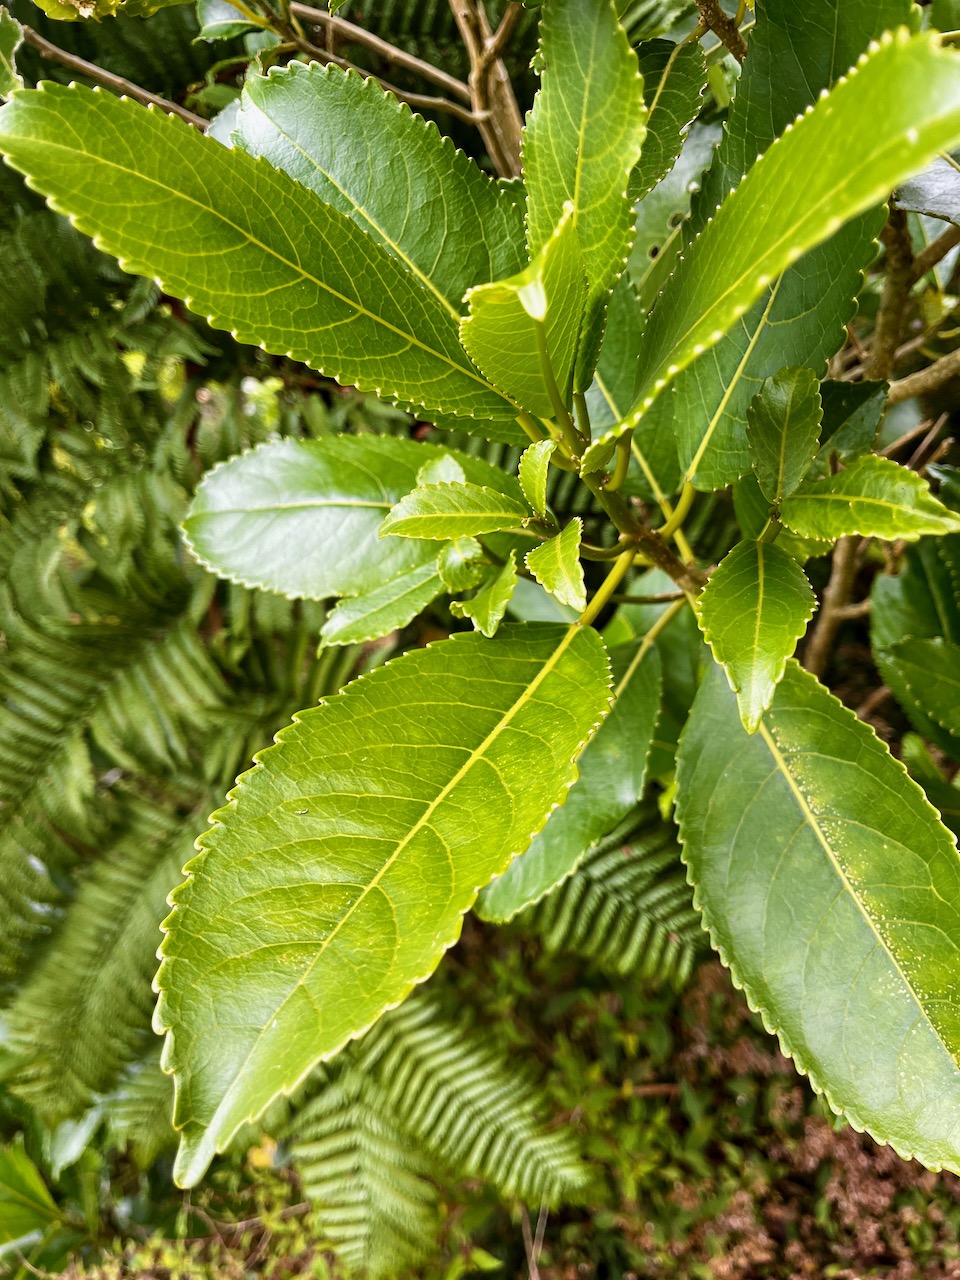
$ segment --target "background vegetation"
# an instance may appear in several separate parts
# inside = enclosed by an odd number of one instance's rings
[[[128,276],[0,168],[0,951],[2,993],[0,1209],[28,1213],[0,1258],[9,1276],[168,1277],[331,1276],[350,1269],[448,1279],[500,1267],[502,1275],[699,1277],[960,1277],[960,1182],[906,1163],[828,1117],[710,959],[676,858],[668,782],[559,891],[504,930],[469,921],[461,943],[426,989],[315,1079],[295,1108],[272,1112],[219,1162],[199,1193],[173,1189],[168,1085],[149,1024],[157,925],[196,835],[254,751],[299,709],[402,648],[439,636],[451,619],[439,612],[382,644],[316,653],[322,608],[218,582],[184,554],[177,528],[199,478],[219,460],[276,435],[315,437],[343,430],[428,437],[432,428],[211,330],[148,281]],[[5,6],[34,33],[17,55],[24,79],[75,79],[85,62],[209,120],[230,111],[247,67],[306,52],[241,29],[218,40],[198,36],[226,19],[218,0],[90,22],[55,22],[27,0]],[[952,250],[907,284],[893,331],[874,331],[904,243],[912,259],[954,224],[904,212],[892,221],[831,376],[910,377],[957,350],[957,256]],[[956,828],[960,809],[947,756],[918,737],[872,663],[866,603],[880,560],[853,559],[821,640],[826,681],[902,755]],[[711,38],[709,90],[675,171],[638,234],[648,271],[686,211],[736,85],[737,58]],[[471,62],[447,3],[362,0],[340,14],[465,81]],[[952,464],[957,380],[940,379],[887,414],[879,448],[920,469]],[[316,42],[422,99],[436,92],[411,65],[300,16]],[[699,19],[695,4],[649,0],[624,7],[633,38],[687,34]],[[733,501],[723,492],[699,497],[687,532],[705,563],[730,542]],[[504,53],[522,108],[533,93],[535,14],[521,13]],[[696,629],[671,631],[676,709],[689,703],[698,641]],[[455,113],[433,113],[459,145],[480,158],[491,143]],[[506,450],[462,438],[458,446],[500,461]],[[829,560],[811,562],[820,591],[834,581]],[[947,3],[932,16],[943,30],[960,25]],[[559,513],[571,499],[560,484],[552,498]],[[516,1062],[539,1063],[535,1080],[517,1071]],[[506,6],[488,5],[495,26]]]

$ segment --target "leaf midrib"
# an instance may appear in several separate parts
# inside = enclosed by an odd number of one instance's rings
[[[759,732],[772,758],[777,770],[785,780],[804,819],[815,835],[839,879],[856,906],[866,924],[913,999],[914,1005],[934,1036],[936,1042],[955,1066],[957,1062],[947,1046],[938,1028],[934,1025],[926,1008],[890,946],[880,933],[834,852],[808,800],[789,768],[786,760],[765,721],[761,718]]]
[[[427,826],[437,809],[463,780],[505,730],[522,708],[530,702],[537,689],[554,669],[581,628],[580,623],[574,623],[568,629],[551,655],[514,703],[501,717],[482,743],[470,755],[454,776],[430,803],[374,876],[347,910],[319,947],[316,956],[298,977],[290,992],[261,1026],[259,1035],[234,1075],[233,1081],[217,1111],[223,1110],[242,1077],[263,1033],[274,1021],[278,1020],[297,991],[306,984],[335,938],[372,891],[379,887],[381,881],[417,834]]]
[[[74,160],[80,155],[97,164],[117,170],[121,174],[160,189],[165,195],[192,205],[215,218],[239,234],[251,245],[255,246],[284,266],[301,279],[314,284],[321,292],[325,292],[351,308],[357,313],[446,364],[451,368],[470,377],[486,390],[494,393],[512,408],[498,389],[477,373],[473,367],[461,364],[416,338],[412,333],[406,333],[383,318],[371,312],[354,300],[349,298],[263,242],[246,229],[232,221],[216,209],[180,191],[175,191],[158,180],[111,160],[55,142],[34,139],[35,145],[56,152],[65,152]],[[77,215],[78,222],[87,220],[81,215]],[[105,246],[109,237],[101,237]]]
[[[250,104],[267,118],[278,134],[287,140],[294,149],[328,181],[382,239],[385,244],[410,271],[440,302],[458,325],[462,315],[437,287],[430,278],[401,248],[385,229],[319,162],[259,104]]]

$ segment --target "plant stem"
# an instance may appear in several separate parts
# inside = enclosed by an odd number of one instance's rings
[[[666,541],[672,538],[680,528],[690,510],[696,494],[693,484],[688,480],[684,484],[681,494],[675,509],[664,525],[658,530],[659,536]]]
[[[34,48],[44,58],[58,63],[109,88],[145,104],[157,106],[164,111],[177,116],[201,130],[206,129],[208,121],[173,102],[153,94],[133,83],[117,75],[59,48],[28,26],[21,25],[24,42]]]
[[[913,282],[914,261],[906,213],[895,206],[890,209],[889,218],[880,236],[886,248],[886,272],[869,361],[866,368],[867,379],[886,380],[892,371],[901,333],[905,308]]]
[[[413,73],[435,84],[446,92],[470,105],[471,95],[468,85],[429,63],[399,48],[371,32],[345,19],[294,0],[289,6],[291,13],[317,26],[325,26],[327,30],[350,42],[369,48],[386,61]]]
[[[944,232],[916,255],[913,264],[913,281],[917,282],[928,272],[935,268],[951,250],[960,244],[960,227],[951,224]]]
[[[629,431],[618,439],[615,470],[605,486],[607,492],[616,491],[621,488],[627,477],[631,456],[631,449],[632,431]]]
[[[515,177],[520,175],[520,143],[523,122],[509,75],[500,55],[518,15],[512,12],[518,7],[511,4],[495,36],[491,29],[482,0],[449,0],[449,4],[470,60],[471,68],[468,84],[473,117],[497,173],[502,177]]]
[[[575,392],[573,397],[577,420],[576,425],[585,445],[589,445],[592,439],[592,431],[589,411],[585,395],[581,392]]]
[[[579,456],[582,446],[569,412],[559,389],[550,358],[546,325],[543,320],[534,319],[534,327],[537,349],[542,376],[554,411],[555,418],[561,429],[565,441],[573,456]]]
[[[578,625],[585,626],[591,625],[609,602],[622,580],[633,566],[636,549],[632,547],[621,553],[611,568],[604,581],[578,620]]]
[[[831,575],[824,593],[818,617],[806,646],[802,661],[805,668],[817,677],[821,677],[826,670],[832,651],[833,643],[843,619],[842,609],[847,605],[859,565],[858,547],[860,542],[857,537],[850,535],[839,539],[834,550]]]
[[[892,405],[917,396],[926,395],[938,390],[953,378],[960,375],[960,347],[926,368],[904,378],[891,383],[887,403]]]
[[[737,60],[741,65],[744,61],[747,53],[747,47],[735,20],[722,11],[718,0],[697,0],[697,6],[700,12],[702,23],[717,36],[720,41]]]

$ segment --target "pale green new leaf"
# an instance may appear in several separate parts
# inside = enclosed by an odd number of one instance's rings
[[[748,733],[757,732],[763,713],[769,708],[778,683],[816,607],[815,595],[801,567],[791,555],[775,545],[757,541],[743,541],[728,554],[710,578],[695,607],[700,626],[717,662],[722,666],[737,697],[741,718]]]
[[[264,157],[346,215],[408,267],[411,273],[459,319],[464,294],[473,286],[516,274],[526,262],[522,208],[435,127],[381,88],[375,79],[341,71],[337,66],[295,62],[247,80],[236,130],[236,142],[250,153]]]
[[[918,638],[910,637],[892,645],[884,655],[897,668],[900,678],[922,711],[949,733],[960,738],[960,646],[942,638]]]
[[[323,599],[333,596],[370,594],[386,583],[436,559],[436,547],[432,543],[377,539],[380,525],[393,505],[416,485],[421,468],[428,463],[449,465],[449,450],[398,438],[342,435],[314,441],[279,440],[232,459],[208,472],[198,489],[183,527],[189,547],[201,562],[224,578],[296,597]],[[455,463],[476,483],[513,483],[501,471],[479,459],[457,453]]]
[[[405,496],[390,511],[380,528],[380,536],[397,535],[404,538],[446,540],[517,528],[531,515],[529,509],[523,501],[493,488],[469,483],[448,483],[422,485]]]
[[[407,654],[355,682],[323,705],[302,712],[242,778],[188,868],[189,879],[174,893],[158,980],[157,1030],[169,1032],[163,1063],[176,1079],[175,1123],[183,1130],[176,1175],[183,1185],[193,1185],[244,1122],[297,1085],[317,1062],[330,1057],[432,972],[445,950],[455,942],[477,891],[526,847],[577,775],[573,761],[607,711],[610,669],[600,637],[588,627],[513,626],[493,642],[469,632]]]
[[[472,288],[467,294],[468,314],[460,323],[460,338],[464,348],[486,377],[535,417],[551,418],[556,412],[549,382],[552,371],[561,399],[568,405],[586,295],[584,260],[573,219],[573,204],[568,202],[556,230],[524,271],[509,279]]]
[[[406,625],[443,592],[445,586],[435,562],[415,567],[366,594],[342,600],[329,615],[321,630],[321,640],[327,644],[344,645],[362,643],[388,634]]]
[[[960,530],[960,519],[931,494],[925,481],[916,473],[888,459],[873,455],[864,455],[837,474],[806,482],[797,492],[782,503],[781,517],[788,528],[804,537],[832,540],[848,534],[894,539],[914,540],[926,534],[944,534]]]
[[[526,449],[521,457],[518,470],[519,481],[525,498],[534,512],[541,518],[545,518],[547,513],[547,482],[549,471],[550,460],[557,447],[554,440],[543,440],[532,444]]]
[[[877,203],[895,185],[960,136],[960,59],[931,36],[912,37],[904,30],[887,38],[762,155],[683,257],[664,290],[648,324],[641,353],[640,391],[632,412],[588,450],[585,461],[590,470],[606,465],[615,438],[635,425],[667,384],[708,347],[713,346],[769,285],[801,255],[837,231],[844,222]],[[694,476],[709,439],[705,435],[686,470]],[[855,132],[861,144],[852,150],[847,143]],[[860,128],[865,117],[871,120],[870,131]]]
[[[0,1247],[47,1228],[60,1219],[60,1212],[45,1185],[37,1168],[24,1151],[21,1138],[17,1142],[0,1148]]]
[[[488,565],[482,545],[475,538],[459,538],[444,546],[437,559],[437,566],[444,585],[448,591],[457,593],[477,586],[486,576]]]
[[[705,926],[736,982],[813,1085],[854,1126],[934,1169],[960,1170],[960,1005],[956,977],[960,956],[960,865],[955,842],[921,792],[873,731],[792,661],[757,734],[746,734],[721,671],[715,667],[700,690],[681,742],[678,772],[678,807],[685,859]]]
[[[0,12],[0,100],[10,96],[14,90],[23,87],[23,78],[17,73],[15,55],[22,42],[22,28],[5,7]]]
[[[639,66],[643,81],[643,95],[647,110],[646,133],[639,162],[631,176],[629,188],[630,199],[635,202],[643,197],[661,181],[672,168],[681,150],[687,130],[699,112],[706,81],[705,61],[702,47],[698,41],[687,44],[658,39],[644,43],[638,49]]]
[[[535,837],[527,851],[481,892],[476,909],[481,918],[498,922],[510,919],[527,906],[537,902],[571,874],[591,847],[613,830],[643,797],[650,751],[660,712],[662,682],[660,654],[655,646],[640,641],[615,648],[610,655],[614,681],[614,699],[611,712],[578,760],[579,777],[561,807],[552,813],[544,829]]]
[[[822,416],[819,381],[813,370],[803,368],[785,369],[766,379],[748,407],[747,434],[753,469],[762,492],[771,504],[776,505],[797,489],[813,462],[819,438]]]
[[[488,580],[471,599],[451,602],[450,609],[454,616],[471,620],[475,629],[490,639],[495,635],[503,619],[518,582],[515,552],[511,550],[504,565],[492,574]]]
[[[251,24],[229,0],[199,0],[197,7],[197,14],[200,25],[200,30],[197,38],[211,41],[229,39],[258,29],[255,24]]]
[[[525,558],[526,566],[543,587],[564,604],[580,612],[586,608],[586,591],[582,564],[579,559],[583,525],[580,517],[573,517],[559,534],[528,552]]]
[[[514,408],[474,368],[458,342],[456,322],[446,305],[421,285],[408,268],[347,216],[263,161],[207,138],[177,118],[97,90],[44,82],[40,90],[21,92],[0,111],[0,151],[58,211],[66,213],[129,271],[152,277],[219,328],[231,329],[238,340],[298,359],[345,384],[438,412],[501,419],[514,417]]]
[[[541,87],[527,121],[522,144],[523,171],[527,194],[527,240],[531,259],[537,255],[553,234],[568,200],[574,203],[574,219],[584,258],[589,289],[586,314],[574,390],[583,391],[590,385],[600,343],[607,295],[625,267],[632,239],[633,214],[626,192],[630,175],[640,155],[646,114],[637,59],[618,20],[614,0],[554,0],[544,8],[540,29],[540,52],[544,67]]]

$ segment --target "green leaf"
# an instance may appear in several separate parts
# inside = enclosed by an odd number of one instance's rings
[[[734,508],[742,536],[746,540],[755,540],[760,538],[774,512],[770,504],[763,496],[755,475],[751,471],[733,486]],[[781,529],[776,545],[802,563],[812,558],[829,554],[833,546],[832,542],[801,538],[786,529]]]
[[[451,612],[455,617],[471,619],[475,630],[490,638],[495,636],[518,583],[515,552],[511,550],[505,564],[491,576],[482,588],[469,600],[453,601],[450,606]]]
[[[631,176],[629,188],[630,199],[635,202],[652,190],[670,171],[680,153],[688,128],[699,113],[706,80],[705,58],[700,42],[685,44],[659,39],[643,43],[638,50],[639,69],[643,78],[643,97],[647,109],[646,134],[639,162]]]
[[[886,405],[887,383],[866,381],[858,383],[826,381],[821,384],[820,392],[823,408],[823,418],[820,447],[810,475],[827,475],[832,473],[831,459],[835,458],[842,462],[872,451],[876,442]]]
[[[524,178],[527,191],[527,236],[530,258],[534,258],[552,237],[568,200],[574,203],[574,220],[583,254],[589,290],[583,340],[578,357],[574,390],[585,391],[591,381],[599,349],[607,296],[625,267],[632,239],[632,211],[626,194],[630,175],[640,155],[646,114],[637,59],[618,20],[614,0],[555,0],[544,9],[540,27],[540,52],[544,65],[542,84],[524,130],[522,149]]]
[[[376,80],[315,63],[294,62],[246,81],[237,131],[238,144],[253,155],[263,156],[355,222],[402,263],[458,320],[465,292],[473,286],[517,273],[525,262],[522,208],[433,125],[381,89]]]
[[[250,23],[228,0],[198,0],[197,13],[200,29],[197,38],[212,41],[232,38],[260,28],[255,24]]]
[[[741,718],[748,733],[756,733],[764,712],[769,708],[786,665],[816,608],[816,600],[809,582],[794,558],[776,545],[745,541],[736,546],[722,561],[694,606],[705,638],[737,697]]]
[[[525,498],[533,511],[542,519],[547,518],[547,484],[550,460],[557,447],[554,440],[543,440],[532,444],[524,451],[519,463],[519,482]]]
[[[396,438],[343,435],[314,441],[279,440],[234,458],[208,472],[199,487],[183,526],[187,542],[197,559],[222,577],[296,597],[323,599],[333,596],[368,594],[392,580],[436,559],[435,543],[377,539],[380,525],[392,506],[415,485],[422,466],[449,458],[447,449]],[[479,459],[457,454],[456,462],[476,483],[509,482],[502,472]]]
[[[580,612],[586,608],[586,591],[582,564],[579,559],[583,525],[580,517],[573,517],[558,535],[546,541],[527,553],[525,561],[527,567],[541,585],[561,602]]]
[[[574,760],[607,710],[610,671],[602,641],[588,627],[513,626],[494,641],[464,633],[388,663],[320,706],[301,713],[242,778],[188,868],[189,878],[174,894],[158,981],[157,1029],[169,1032],[164,1062],[176,1079],[175,1123],[183,1130],[176,1174],[182,1185],[192,1185],[247,1119],[259,1115],[278,1094],[291,1092],[317,1062],[330,1057],[428,976],[457,936],[479,889],[524,849],[576,776]]]
[[[444,585],[448,591],[456,593],[476,587],[486,575],[488,566],[483,547],[475,538],[458,538],[445,546],[441,551],[437,561],[438,569]]]
[[[855,1127],[934,1168],[960,1169],[960,1024],[957,1017],[956,976],[960,955],[960,863],[954,838],[942,825],[921,791],[870,728],[792,661],[757,734],[746,735],[720,669],[714,668],[701,688],[680,746],[678,801],[684,856],[705,926],[735,981],[813,1085]]]
[[[796,490],[812,464],[816,451],[821,427],[822,411],[818,378],[812,370],[804,368],[785,369],[765,380],[748,409],[747,433],[753,469],[762,492],[771,504],[776,505]]]
[[[914,540],[925,534],[942,534],[960,530],[960,519],[933,497],[925,481],[916,473],[886,458],[869,455],[854,460],[847,468],[837,474],[806,482],[794,495],[784,500],[780,511],[784,524],[800,536],[832,540],[847,534],[885,538]]]
[[[478,374],[459,344],[455,319],[435,295],[427,292],[407,268],[348,217],[261,160],[208,139],[178,119],[97,90],[44,82],[41,89],[22,93],[0,110],[0,149],[58,211],[66,213],[130,272],[158,278],[164,290],[182,298],[216,327],[231,329],[238,340],[301,360],[341,382],[407,404],[447,413],[504,419],[514,416],[514,408]]]
[[[381,526],[380,536],[397,535],[406,538],[447,540],[520,527],[531,514],[524,502],[493,488],[467,483],[447,483],[422,485],[405,496],[392,508]]]
[[[0,1245],[5,1245],[48,1227],[60,1218],[60,1212],[45,1185],[38,1170],[23,1149],[21,1139],[15,1143],[0,1147]]]
[[[0,99],[7,99],[16,89],[23,88],[24,83],[16,68],[15,55],[23,40],[22,28],[5,7],[0,12]]]
[[[330,613],[321,631],[321,638],[325,644],[345,645],[361,643],[384,636],[406,625],[443,592],[445,584],[436,565],[428,563],[413,568],[370,592],[344,600]]]
[[[789,265],[840,228],[843,222],[876,204],[895,184],[960,135],[960,78],[957,55],[944,49],[930,36],[910,37],[904,30],[885,40],[760,158],[680,261],[650,318],[641,352],[640,388],[637,403],[624,420],[587,450],[584,461],[589,470],[606,465],[615,437],[633,427],[675,375],[720,339]],[[687,466],[687,476],[695,476],[711,437],[708,427]],[[852,152],[846,142],[854,131],[863,143]],[[865,135],[859,125],[869,116],[872,127]]]
[[[902,209],[946,221],[960,227],[960,170],[956,161],[938,156],[927,169],[901,186],[896,194],[896,203]]]
[[[527,851],[481,892],[476,909],[482,919],[503,922],[537,901],[572,874],[588,850],[620,823],[642,798],[652,742],[660,710],[661,690],[661,666],[658,648],[639,641],[615,648],[610,655],[614,681],[614,699],[611,712],[578,760],[579,776],[559,809],[554,811]]]
[[[573,204],[568,202],[556,230],[524,271],[510,279],[471,288],[465,297],[470,313],[460,322],[460,338],[464,348],[491,383],[502,389],[510,398],[536,417],[551,418],[557,412],[549,380],[551,370],[562,400],[568,405],[586,294],[584,260],[573,219]]]
[[[892,645],[887,651],[888,658],[897,666],[901,680],[925,713],[949,733],[960,738],[960,646],[940,637],[930,638],[907,638]]]

